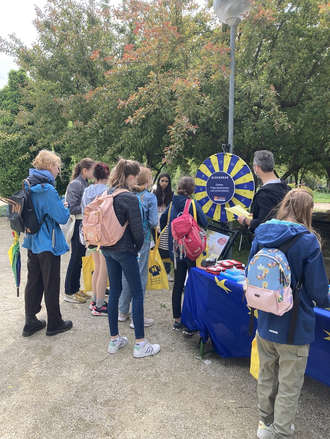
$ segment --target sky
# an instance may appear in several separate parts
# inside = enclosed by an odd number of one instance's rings
[[[9,34],[15,33],[17,37],[21,39],[25,45],[30,45],[37,37],[36,31],[33,25],[33,21],[35,17],[35,10],[34,5],[42,7],[46,4],[46,0],[1,0],[0,29],[0,33],[1,37],[7,38]],[[17,69],[18,67],[14,62],[13,58],[1,53],[0,54],[0,89],[6,85],[9,71],[13,69]]]
[[[30,46],[32,42],[36,40],[37,34],[32,21],[36,18],[35,10],[35,5],[41,8],[47,3],[47,0],[0,0],[1,4],[0,23],[0,36],[6,38],[13,33],[26,45]],[[7,83],[9,70],[18,69],[18,66],[14,62],[13,58],[1,53],[0,54],[0,89],[4,87]],[[206,1],[204,0],[199,0],[200,4]],[[113,0],[113,2],[118,2],[118,0]]]

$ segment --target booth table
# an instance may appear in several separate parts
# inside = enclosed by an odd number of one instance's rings
[[[199,268],[191,268],[186,285],[182,313],[182,322],[188,329],[199,331],[201,339],[204,343],[210,338],[216,352],[222,357],[250,357],[252,341],[255,335],[249,337],[249,323],[250,317],[242,286],[237,283],[227,279],[215,276]],[[330,310],[315,308],[316,320],[315,341],[311,344],[309,357],[307,365],[306,374],[330,386]],[[254,332],[257,326],[257,322],[255,318]]]

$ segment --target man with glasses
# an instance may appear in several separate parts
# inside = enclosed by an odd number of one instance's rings
[[[252,232],[262,223],[272,218],[276,212],[276,207],[282,200],[290,188],[287,184],[279,179],[274,172],[274,165],[275,167],[273,153],[267,150],[255,151],[253,163],[253,170],[255,174],[261,181],[262,185],[256,193],[251,206],[252,218],[247,218],[242,216],[238,218],[239,223],[247,227]]]

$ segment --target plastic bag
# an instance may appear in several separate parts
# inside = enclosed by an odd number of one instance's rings
[[[169,289],[167,274],[161,257],[158,250],[159,244],[159,238],[157,238],[154,248],[150,250],[148,262],[148,275],[147,290],[156,290]]]

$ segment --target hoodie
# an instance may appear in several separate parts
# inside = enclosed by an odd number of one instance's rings
[[[47,251],[51,252],[56,256],[66,253],[69,249],[59,225],[67,222],[69,218],[69,210],[65,208],[54,186],[55,180],[52,174],[47,170],[30,169],[28,179],[31,186],[31,197],[37,218],[41,226],[40,230],[34,234],[26,234],[23,244],[23,247],[32,251],[32,253],[37,254]]]
[[[107,185],[100,183],[98,184],[93,184],[89,186],[84,190],[81,202],[81,212],[83,215],[85,207],[90,203],[98,196],[102,195],[104,192],[108,190],[108,189]]]
[[[328,281],[320,248],[318,241],[315,235],[307,230],[303,225],[287,221],[273,219],[261,225],[256,229],[249,258],[249,262],[258,250],[263,247],[276,248],[288,240],[301,233],[306,231],[288,250],[286,254],[291,270],[292,281],[290,286],[295,287],[298,281],[302,279],[302,287],[299,292],[300,296],[300,300],[293,344],[298,345],[302,345],[309,344],[314,341],[315,335],[315,326],[314,301],[318,307],[326,307],[330,306],[330,299],[328,293]],[[267,340],[283,344],[287,344],[288,335],[292,314],[292,310],[279,317],[271,313],[258,311],[258,332],[261,337]]]
[[[266,183],[257,191],[255,195],[252,203],[251,210],[253,217],[249,227],[250,231],[253,232],[259,225],[267,220],[272,218],[276,214],[275,210],[276,206],[280,203],[290,188],[285,182],[280,181],[275,183]]]
[[[160,218],[160,227],[162,231],[167,224],[168,211],[172,203],[169,225],[168,230],[168,246],[170,257],[173,261],[174,257],[173,252],[173,240],[171,228],[171,222],[183,212],[185,204],[188,199],[185,195],[174,195],[171,203],[162,214]],[[197,222],[200,227],[205,228],[207,227],[208,223],[207,219],[199,203],[194,200],[196,206]],[[189,213],[193,216],[193,209],[192,202],[189,209]]]

